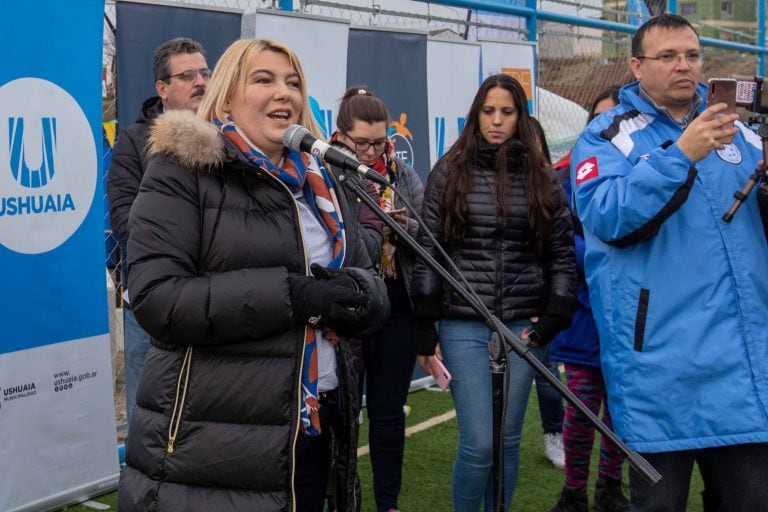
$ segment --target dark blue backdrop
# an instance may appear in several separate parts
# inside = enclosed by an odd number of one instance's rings
[[[167,40],[177,37],[189,37],[201,43],[205,49],[208,66],[212,69],[223,52],[232,42],[240,38],[242,13],[231,10],[211,10],[192,8],[188,5],[172,6],[137,3],[133,1],[118,1],[116,5],[117,26],[116,41],[118,130],[135,122],[143,100],[156,95],[152,69],[154,49]]]
[[[413,166],[425,182],[430,170],[427,93],[427,38],[425,34],[420,34],[364,29],[349,29],[347,76],[347,86],[367,85],[386,105],[395,125],[389,129],[398,156]]]

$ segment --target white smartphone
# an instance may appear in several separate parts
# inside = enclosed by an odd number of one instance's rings
[[[452,377],[449,372],[443,364],[436,356],[431,359],[431,369],[432,375],[440,389],[443,390],[447,389]]]

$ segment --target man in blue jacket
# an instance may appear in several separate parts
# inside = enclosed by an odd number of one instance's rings
[[[578,141],[571,160],[576,209],[583,224],[586,243],[585,270],[601,342],[601,359],[615,431],[630,447],[644,455],[664,476],[653,488],[634,471],[629,475],[633,511],[685,511],[694,460],[703,469],[706,488],[720,499],[726,510],[768,511],[768,248],[755,195],[749,196],[730,224],[721,219],[732,203],[732,193],[741,188],[762,158],[760,139],[732,115],[723,114],[726,104],[706,105],[706,88],[701,84],[702,55],[699,38],[692,26],[683,17],[665,14],[647,21],[633,37],[630,69],[638,81],[621,88],[619,105],[594,120]]]

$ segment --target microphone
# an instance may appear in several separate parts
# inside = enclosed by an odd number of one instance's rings
[[[362,164],[356,159],[348,155],[336,148],[312,135],[305,127],[293,124],[284,133],[282,139],[285,146],[292,150],[308,152],[332,165],[355,172],[362,177],[375,182],[386,187],[390,185],[389,180],[375,171]]]

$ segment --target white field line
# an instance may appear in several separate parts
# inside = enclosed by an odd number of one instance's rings
[[[426,430],[439,424],[450,420],[456,417],[456,413],[455,408],[443,414],[435,417],[434,417],[408,428],[406,428],[405,433],[406,438],[416,433]],[[369,445],[365,445],[358,448],[357,453],[358,458],[369,453],[370,450]]]

